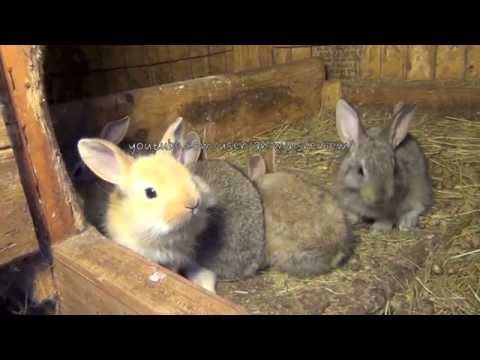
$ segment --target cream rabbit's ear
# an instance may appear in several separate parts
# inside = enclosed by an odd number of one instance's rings
[[[265,175],[267,170],[265,160],[261,155],[257,154],[254,154],[249,160],[247,173],[249,178],[252,180],[257,180],[260,176]]]
[[[124,176],[128,173],[129,169],[133,162],[133,158],[123,152],[119,147],[112,143],[101,139],[81,139],[78,143],[77,147],[82,160],[91,171],[104,180],[113,184],[119,184]]]
[[[169,146],[172,146],[172,149],[168,149],[174,158],[175,157],[178,161],[181,155],[181,150],[184,144],[184,134],[185,126],[184,121],[182,117],[178,117],[166,130],[162,138],[161,142],[162,146],[157,152],[157,153],[164,150]]]

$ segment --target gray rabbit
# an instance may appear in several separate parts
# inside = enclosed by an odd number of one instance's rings
[[[336,105],[336,125],[340,139],[350,147],[342,160],[337,173],[336,186],[336,194],[350,222],[354,224],[367,220],[373,221],[372,230],[377,231],[389,231],[396,225],[403,231],[417,227],[418,217],[431,206],[433,201],[432,183],[428,171],[426,158],[419,144],[408,131],[409,125],[415,114],[415,106],[398,103],[391,118],[383,128],[377,127],[365,131],[357,111],[342,98]]]
[[[202,235],[197,250],[197,259],[198,263],[216,273],[219,279],[228,280],[235,280],[253,276],[266,265],[265,255],[264,222],[263,209],[260,196],[254,185],[241,170],[234,165],[224,160],[207,160],[198,133],[190,132],[185,137],[183,143],[184,149],[183,154],[190,159],[189,167],[192,172],[204,179],[216,195],[218,204],[210,209],[209,224],[206,231]]]

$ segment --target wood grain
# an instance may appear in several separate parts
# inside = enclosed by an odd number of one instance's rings
[[[8,115],[12,117],[21,142],[14,147],[25,193],[31,208],[33,222],[38,230],[37,235],[44,251],[48,251],[48,243],[61,241],[74,234],[79,232],[84,228],[85,222],[72,190],[72,186],[67,174],[61,157],[50,121],[49,113],[46,107],[41,74],[42,68],[42,47],[36,46],[16,46],[0,45],[1,73],[7,80],[7,89],[10,101],[9,107],[12,111]]]
[[[12,149],[0,150],[0,251],[0,266],[5,264],[20,257],[24,257],[38,250],[38,245],[29,209],[20,180],[14,154]]]
[[[199,287],[182,277],[103,237],[92,228],[82,234],[72,238],[54,247],[55,270],[61,303],[60,312],[64,314],[158,314],[170,315],[193,314],[246,314],[242,308]],[[156,272],[160,280],[154,282],[149,278]]]
[[[448,114],[452,112],[470,114],[478,109],[480,105],[480,86],[472,86],[466,87],[464,82],[458,81],[445,82],[433,81],[427,81],[414,83],[402,81],[385,81],[380,83],[372,81],[330,81],[328,86],[324,87],[324,97],[329,99],[329,110],[333,110],[337,100],[335,96],[342,96],[347,100],[360,107],[372,107],[384,109],[390,111],[397,102],[401,101],[417,104],[417,108],[419,112],[426,111],[434,111],[439,113]]]
[[[268,68],[220,76],[212,76],[154,87],[134,90],[117,94],[53,106],[51,110],[52,117],[57,125],[57,130],[63,147],[73,146],[85,133],[85,129],[99,128],[108,121],[130,115],[132,122],[127,138],[152,143],[159,141],[166,127],[178,116],[183,116],[188,124],[201,133],[207,128],[207,141],[231,141],[250,138],[260,132],[270,129],[283,121],[299,121],[313,114],[320,109],[321,99],[321,90],[325,75],[322,60],[315,58],[289,64],[272,66]]]

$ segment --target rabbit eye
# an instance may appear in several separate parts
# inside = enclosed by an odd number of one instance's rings
[[[361,176],[365,175],[364,174],[363,168],[361,166],[357,169],[357,173]]]
[[[156,197],[157,195],[156,191],[154,191],[156,190],[152,188],[148,188],[146,189],[145,190],[145,191],[147,198],[151,199]]]

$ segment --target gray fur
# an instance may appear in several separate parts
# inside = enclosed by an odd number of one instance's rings
[[[348,150],[341,161],[337,174],[336,185],[336,194],[339,201],[351,222],[357,223],[367,219],[374,221],[372,230],[381,231],[389,230],[396,225],[402,230],[407,230],[416,226],[420,215],[424,213],[432,205],[433,195],[431,179],[428,173],[427,161],[419,144],[411,134],[407,134],[408,125],[414,113],[414,107],[398,104],[395,108],[392,118],[384,128],[373,127],[367,131],[364,130],[357,112],[342,99],[337,106],[337,129],[354,128],[354,134],[359,130],[360,134],[357,138],[353,137]],[[343,139],[349,137],[339,131],[339,136]],[[349,115],[353,112],[355,119]]]
[[[209,209],[209,224],[207,230],[202,234],[197,251],[197,260],[199,264],[215,272],[219,279],[230,280],[254,276],[265,264],[265,251],[263,209],[260,196],[253,184],[238,168],[226,161],[218,160],[208,160],[191,163],[189,167],[193,173],[202,177],[211,188],[218,200],[218,204]]]

